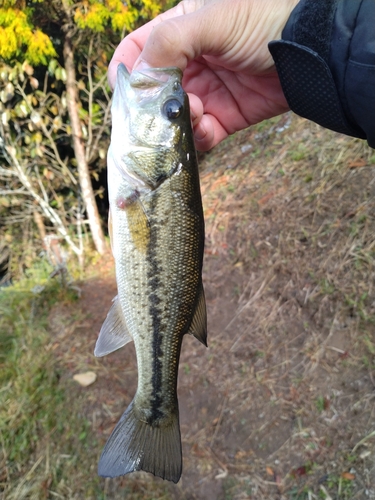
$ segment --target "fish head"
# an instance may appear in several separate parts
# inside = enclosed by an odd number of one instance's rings
[[[174,172],[181,160],[181,154],[191,148],[193,142],[188,98],[181,85],[182,73],[179,68],[150,68],[129,73],[124,65],[119,64],[116,83],[111,110],[112,114],[112,127],[111,144],[109,158],[128,181],[137,185],[138,188],[147,187],[154,189]]]

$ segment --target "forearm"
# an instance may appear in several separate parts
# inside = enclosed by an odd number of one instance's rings
[[[375,147],[375,32],[374,28],[375,14],[375,0],[301,0],[292,13],[282,33],[282,40],[274,41],[269,44],[269,49],[274,59],[285,96],[291,109],[300,115],[333,130],[356,137],[366,139],[371,147]]]

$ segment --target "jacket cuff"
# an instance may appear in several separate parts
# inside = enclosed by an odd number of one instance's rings
[[[283,31],[282,40],[272,41],[268,46],[275,63],[283,91],[289,106],[296,114],[315,122],[326,128],[355,137],[366,138],[365,134],[345,113],[333,74],[328,64],[330,55],[332,28],[338,0],[301,0],[292,13]]]

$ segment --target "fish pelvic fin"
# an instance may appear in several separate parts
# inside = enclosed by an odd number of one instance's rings
[[[94,355],[97,357],[102,357],[122,347],[134,339],[133,338],[127,328],[118,296],[114,296],[113,303],[102,326],[95,346]]]
[[[188,333],[191,334],[198,339],[201,343],[207,347],[207,317],[205,297],[204,292],[203,286],[201,283],[197,304],[191,324]]]
[[[175,483],[179,481],[182,471],[182,454],[178,412],[178,407],[168,420],[168,424],[152,425],[138,419],[134,408],[134,399],[114,429],[105,446],[98,465],[98,475],[105,477],[115,477],[142,470]]]

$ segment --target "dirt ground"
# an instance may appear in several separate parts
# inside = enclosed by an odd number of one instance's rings
[[[193,338],[184,338],[181,358],[178,389],[184,465],[182,478],[177,485],[166,483],[143,472],[112,480],[101,480],[105,499],[134,498],[124,492],[142,484],[143,498],[163,498],[152,493],[163,483],[166,488],[164,498],[191,500],[257,499],[375,499],[375,290],[375,159],[374,152],[361,141],[338,135],[291,115],[285,116],[234,136],[201,159],[201,180],[206,223],[206,244],[203,276],[208,310],[208,349]],[[86,389],[85,412],[102,446],[136,391],[137,371],[134,348],[132,344],[98,361],[93,356],[95,341],[116,290],[112,258],[108,256],[94,265],[97,276],[80,284],[82,295],[74,311],[60,310],[54,317],[53,327],[58,339],[66,339],[58,349],[65,363],[67,378],[80,371],[94,370],[98,380]]]

